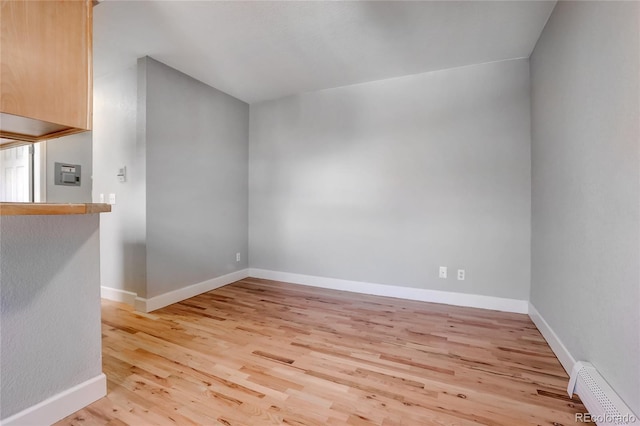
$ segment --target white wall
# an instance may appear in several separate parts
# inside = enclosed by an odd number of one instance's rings
[[[97,376],[102,374],[101,357],[99,268],[99,215],[65,216],[1,216],[0,221],[0,271],[0,384],[0,418],[4,419]]]
[[[146,142],[147,260],[147,297],[152,297],[247,268],[248,139],[249,105],[150,58],[143,58],[139,62],[144,64],[146,95],[145,126]],[[241,253],[241,262],[236,262],[236,253]]]
[[[92,132],[86,132],[49,140],[46,144],[46,201],[53,203],[84,203],[91,202],[92,198]],[[75,186],[55,185],[54,173],[55,167],[55,162],[77,164],[81,165],[81,186]]]
[[[530,272],[530,144],[529,65],[526,58],[447,70],[303,94],[251,105],[249,187],[249,246],[251,267],[279,271],[384,284],[451,291],[526,300],[529,294]],[[451,275],[447,280],[438,279],[438,265],[448,265]],[[456,281],[453,269],[465,268],[467,280]]]
[[[106,287],[133,292],[144,298],[146,291],[146,205],[145,201],[146,187],[145,165],[143,144],[137,134],[137,111],[138,107],[137,86],[137,70],[136,66],[94,80],[94,128],[93,132],[94,146],[94,177],[93,200],[98,203],[100,194],[104,194],[106,202],[110,193],[116,194],[116,205],[112,206],[112,212],[103,216],[101,222],[101,284]],[[126,182],[118,182],[117,175],[118,168],[126,165],[128,174]]]
[[[94,202],[102,192],[108,200],[108,193],[116,193],[116,204],[110,214],[105,216],[101,224],[102,286],[133,293],[142,298],[150,298],[247,268],[248,138],[249,106],[242,102],[150,58],[140,58],[137,66],[96,79],[94,86]],[[119,182],[116,176],[118,167],[127,166],[127,182]],[[241,262],[236,262],[237,252],[241,253]]]
[[[640,151],[639,108],[640,80],[639,28],[640,2],[558,2],[556,7],[531,57],[532,93],[532,234],[532,278],[531,301],[575,359],[591,361],[636,414],[640,414],[640,253]]]

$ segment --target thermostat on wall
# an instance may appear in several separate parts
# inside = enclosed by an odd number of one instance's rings
[[[76,165],[54,162],[54,181],[55,185],[76,186],[81,186],[81,165]]]

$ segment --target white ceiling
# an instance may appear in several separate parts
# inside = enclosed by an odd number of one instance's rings
[[[500,1],[348,2],[334,1],[312,2],[241,1],[223,2],[201,1],[112,1],[106,0],[94,8],[94,75],[98,77],[133,65],[138,57],[148,55],[193,77],[249,103],[304,92],[460,66],[529,56],[554,6],[556,1]]]

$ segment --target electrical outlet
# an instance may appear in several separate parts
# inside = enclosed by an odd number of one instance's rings
[[[105,201],[105,197],[103,193],[99,194],[99,201],[100,203],[104,203]]]
[[[465,280],[465,270],[463,269],[458,269],[457,274],[457,279],[460,280]]]
[[[440,266],[439,271],[439,278],[447,278],[447,267],[445,266]]]
[[[109,196],[109,204],[114,205],[116,204],[116,194],[114,193],[110,193]]]
[[[241,260],[241,255],[240,253],[236,253],[236,262],[240,262]]]

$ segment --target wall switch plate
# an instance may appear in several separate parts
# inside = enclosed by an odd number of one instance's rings
[[[99,194],[99,201],[100,203],[104,203],[105,201],[105,197],[103,193]]]
[[[121,166],[123,167],[118,168],[118,174],[117,172],[118,181],[121,182],[126,182],[126,166]]]
[[[116,204],[116,194],[112,193],[110,194],[109,195],[109,204],[114,205]]]
[[[236,253],[236,262],[240,262],[241,258],[241,254],[240,253]]]
[[[465,280],[465,270],[463,269],[458,269],[457,274],[457,279],[460,280]]]
[[[439,278],[447,278],[447,267],[445,266],[440,266],[439,271]]]

